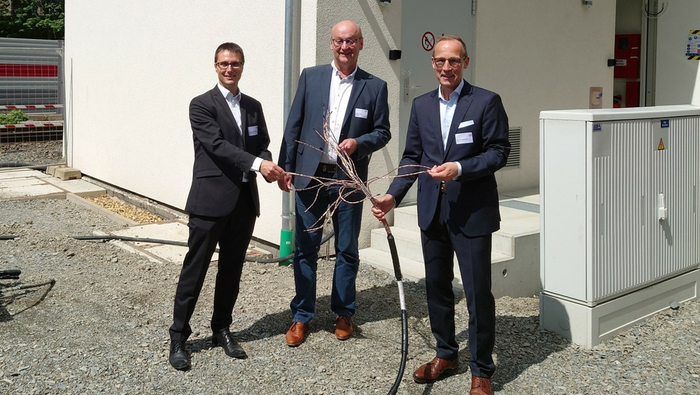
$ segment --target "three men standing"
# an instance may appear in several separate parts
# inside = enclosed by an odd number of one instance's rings
[[[243,50],[235,44],[226,43],[217,48],[214,60],[220,83],[210,91],[192,100],[190,114],[195,150],[194,176],[185,211],[190,214],[189,250],[185,258],[175,297],[174,320],[171,330],[170,364],[178,370],[190,369],[190,361],[183,344],[192,332],[189,323],[216,244],[221,245],[211,326],[214,344],[221,344],[229,357],[246,358],[246,354],[229,332],[245,254],[260,207],[256,183],[257,171],[269,182],[276,181],[284,192],[296,188],[296,229],[294,261],[295,296],[291,302],[292,323],[285,336],[288,346],[302,345],[315,314],[317,258],[322,236],[321,223],[329,205],[339,200],[338,186],[318,185],[316,178],[347,179],[337,160],[337,150],[349,154],[358,176],[366,181],[371,153],[384,147],[390,139],[387,83],[357,67],[358,56],[364,45],[361,29],[355,22],[345,20],[333,26],[330,42],[334,62],[303,70],[286,125],[277,166],[272,163],[267,130],[260,102],[240,93],[238,86],[244,63]],[[466,46],[458,36],[442,36],[436,41],[431,61],[440,87],[414,100],[399,175],[371,211],[380,219],[402,200],[417,178],[418,182],[418,216],[425,265],[427,298],[432,332],[437,342],[436,357],[413,372],[415,382],[430,383],[458,371],[459,363],[454,321],[453,258],[456,253],[469,311],[469,346],[471,354],[472,395],[491,394],[490,379],[496,369],[492,356],[495,339],[495,304],[491,289],[491,236],[499,227],[500,217],[495,172],[505,165],[510,149],[507,117],[499,95],[471,85],[461,77],[469,62]],[[358,247],[363,195],[345,197],[333,214],[336,256],[330,307],[335,314],[335,336],[342,341],[352,336],[356,294],[355,283],[359,265]],[[323,139],[325,121],[332,137],[329,142]],[[415,176],[417,166],[425,166],[431,170]]]
[[[457,36],[440,36],[434,46],[432,64],[440,87],[413,100],[404,153],[399,165],[403,167],[385,195],[377,199],[379,208],[372,207],[373,214],[380,219],[404,198],[414,181],[418,179],[417,209],[425,267],[427,299],[431,328],[437,343],[436,357],[416,370],[412,376],[417,383],[429,383],[456,372],[459,366],[458,354],[459,346],[455,337],[453,278],[453,256],[457,257],[469,313],[469,348],[472,356],[469,364],[472,375],[471,395],[491,394],[490,379],[496,369],[492,356],[495,339],[495,302],[491,290],[491,255],[492,235],[500,226],[499,201],[494,173],[505,165],[510,149],[508,138],[508,120],[499,95],[471,85],[462,76],[469,63],[466,44]],[[417,171],[416,164],[431,169],[419,175],[402,175]]]
[[[285,171],[325,178],[346,179],[344,172],[338,165],[334,144],[327,144],[318,133],[324,133],[324,121],[328,110],[328,126],[337,144],[337,149],[346,152],[353,161],[354,169],[362,180],[367,180],[368,166],[371,154],[385,146],[391,137],[386,82],[357,67],[358,57],[364,45],[361,28],[354,22],[346,20],[338,23],[332,28],[330,44],[334,59],[330,64],[307,68],[301,74],[297,90],[286,125],[278,163]],[[315,314],[317,261],[322,235],[322,229],[310,231],[321,223],[329,204],[339,199],[338,186],[321,186],[319,194],[315,182],[310,177],[286,175],[278,181],[280,189],[288,192],[293,184],[296,189],[296,226],[293,265],[296,295],[291,302],[292,323],[286,334],[286,343],[293,347],[302,344],[309,330],[309,323]],[[351,337],[353,330],[352,318],[356,307],[356,278],[359,266],[358,238],[360,231],[363,194],[346,197],[351,203],[341,202],[332,218],[335,235],[336,258],[331,297],[331,309],[335,314],[335,335],[340,341]]]

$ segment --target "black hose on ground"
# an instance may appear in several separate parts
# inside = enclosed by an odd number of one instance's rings
[[[402,335],[401,350],[401,359],[399,369],[395,381],[387,395],[394,395],[396,394],[402,379],[405,369],[408,351],[408,318],[405,303],[405,299],[402,279],[402,275],[395,240],[385,220],[382,221],[387,233],[387,239],[389,244],[394,271],[399,293],[399,298],[401,310],[401,331]]]
[[[110,235],[91,235],[87,236],[73,236],[74,239],[79,240],[115,240],[124,241],[139,242],[159,244],[181,246],[187,247],[188,246],[187,242],[170,240],[132,237],[128,236]],[[260,263],[279,263],[293,258],[293,254],[282,257],[274,258],[259,258],[248,256],[245,257],[245,261]],[[335,234],[331,233],[321,240],[321,244],[326,243]],[[214,251],[218,252],[218,248]]]
[[[13,240],[17,238],[19,236],[9,235],[0,235],[0,240]]]
[[[21,270],[15,269],[11,269],[7,270],[0,270],[0,279],[19,279],[20,273],[21,275]]]

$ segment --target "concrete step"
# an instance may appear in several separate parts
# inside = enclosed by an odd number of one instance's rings
[[[411,228],[406,228],[398,226],[391,227],[392,233],[396,242],[398,251],[403,255],[411,257],[414,256],[422,256],[422,252],[420,231],[416,224]],[[492,248],[498,257],[513,257],[514,251],[514,236],[506,232],[499,231],[493,234],[493,244]],[[378,228],[371,231],[371,246],[381,251],[389,252],[388,243],[386,239],[386,231],[382,228]]]
[[[492,290],[495,297],[508,296],[515,297],[536,295],[541,289],[539,277],[539,196],[532,193],[510,196],[501,202],[501,229],[493,234],[492,259]],[[408,279],[416,281],[423,279],[424,269],[416,206],[404,206],[394,210],[394,225],[391,229],[396,243],[403,275]],[[382,227],[371,232],[371,247],[359,251],[362,261],[376,267],[393,273],[393,265],[385,232]],[[462,289],[460,274],[455,257],[454,266],[455,280],[453,284],[456,289]]]
[[[390,227],[398,250],[401,256],[412,257],[422,257],[422,251],[420,233],[418,230],[414,230],[395,227]],[[378,228],[371,231],[370,237],[371,243],[371,247],[384,252],[390,252],[386,232],[383,228]],[[414,258],[417,259],[422,260],[422,258]]]
[[[414,205],[410,206],[406,206],[397,208],[393,211],[394,213],[394,221],[393,223],[395,227],[410,229],[417,229],[418,227],[417,207]]]
[[[510,270],[511,266],[517,269],[517,266],[512,258],[496,252],[492,252],[492,289],[495,297],[508,296],[531,296],[537,292],[530,289],[522,289],[532,282],[528,281],[531,276],[518,277],[518,272],[514,273]],[[370,247],[359,251],[361,262],[392,274],[394,274],[393,263],[390,252]],[[425,275],[424,263],[421,256],[417,257],[419,260],[409,258],[405,255],[399,254],[399,261],[402,274],[405,279],[412,281],[420,282],[424,279]],[[453,284],[455,290],[463,290],[457,259],[455,257],[453,269],[455,277]],[[537,271],[533,273],[537,276]]]
[[[370,247],[359,251],[360,261],[367,264],[389,273],[394,274],[393,263],[390,252]],[[421,254],[420,260],[416,260],[400,255],[399,260],[402,274],[404,278],[413,281],[419,281],[425,277],[424,265]]]

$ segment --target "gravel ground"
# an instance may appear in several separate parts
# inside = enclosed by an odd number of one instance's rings
[[[212,348],[209,322],[216,265],[212,265],[191,323],[195,332],[188,342],[194,368],[188,372],[177,372],[167,362],[173,297],[181,263],[157,264],[108,242],[77,241],[70,236],[118,228],[109,218],[61,199],[29,200],[0,201],[0,235],[17,235],[15,240],[0,240],[0,269],[22,269],[20,280],[0,280],[0,394],[380,394],[388,392],[394,381],[400,361],[400,315],[397,290],[393,276],[363,265],[358,276],[358,312],[355,317],[356,335],[344,343],[334,338],[332,314],[328,311],[332,263],[320,262],[318,274],[318,313],[306,342],[298,348],[288,348],[283,338],[290,321],[289,302],[293,295],[292,267],[247,262],[231,329],[251,357],[245,361],[227,358],[221,348]],[[538,327],[538,299],[534,298],[498,298],[495,390],[500,394],[700,394],[700,301],[685,303],[676,310],[666,310],[590,351]],[[458,374],[431,385],[418,385],[410,378],[414,369],[434,356],[434,341],[429,328],[424,289],[419,283],[404,284],[409,317],[409,356],[399,394],[468,394],[469,382],[465,300],[459,296],[457,328],[462,366]],[[56,285],[15,291],[6,287],[41,283],[53,279]]]
[[[21,165],[28,166],[38,166],[51,164],[62,163],[62,140],[50,140],[46,141],[32,141],[22,142],[0,143],[0,167],[9,167]]]

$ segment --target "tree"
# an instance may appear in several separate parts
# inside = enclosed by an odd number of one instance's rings
[[[47,39],[59,40],[64,38],[64,0],[0,0],[0,37],[26,38]]]

